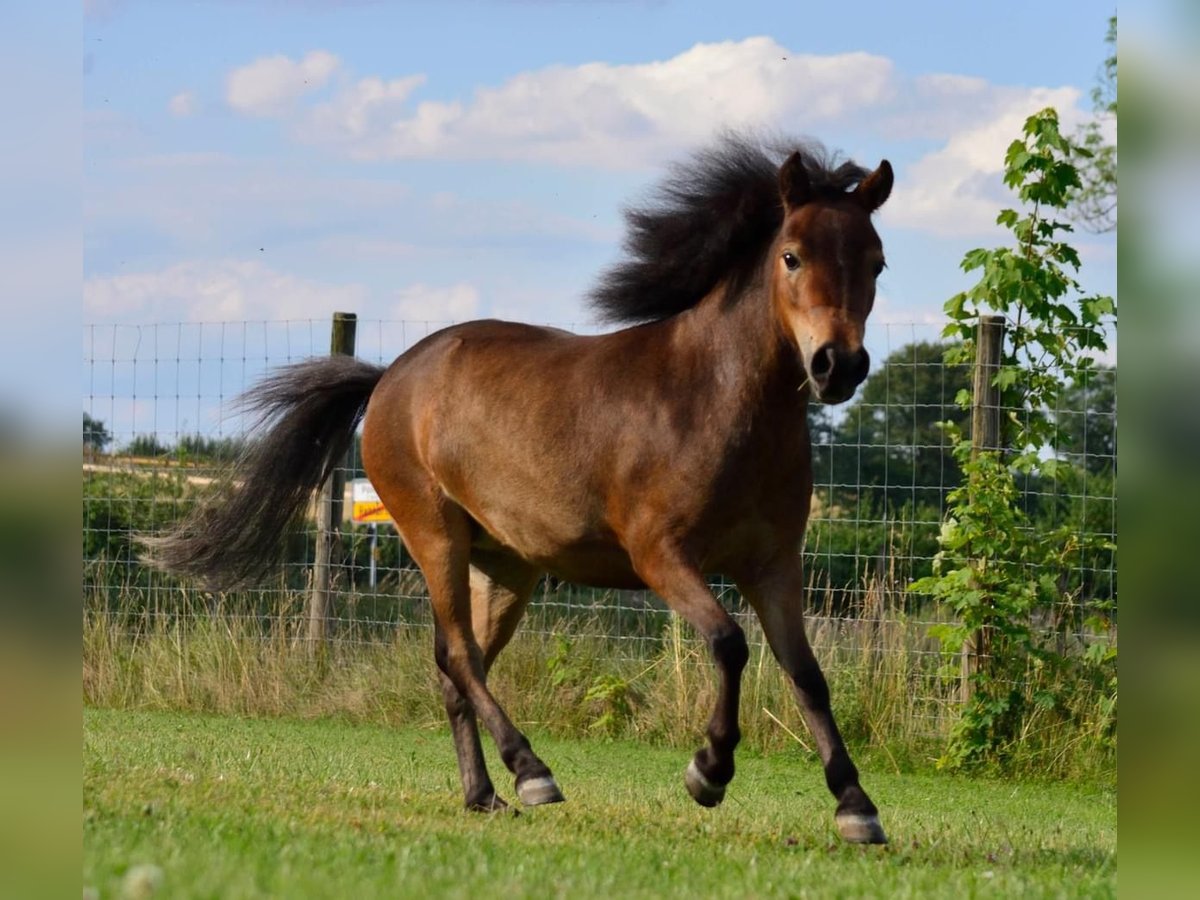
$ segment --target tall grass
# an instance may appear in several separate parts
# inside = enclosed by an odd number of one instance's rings
[[[87,705],[127,709],[173,709],[248,716],[331,717],[355,722],[441,728],[445,720],[437,685],[427,607],[410,602],[404,625],[345,619],[331,641],[314,650],[302,633],[304,595],[293,591],[223,598],[184,589],[152,589],[130,584],[97,589],[85,598],[83,620],[83,693]],[[559,735],[631,738],[690,749],[698,745],[715,699],[716,680],[706,648],[680,619],[651,608],[641,618],[654,631],[640,639],[615,637],[610,612],[570,610],[551,603],[533,606],[522,629],[497,662],[489,682],[518,725]],[[899,772],[928,767],[938,756],[956,712],[957,679],[922,622],[904,612],[905,598],[884,580],[875,580],[862,591],[861,607],[839,617],[831,614],[831,592],[812,591],[826,603],[808,619],[808,633],[828,679],[840,728],[855,750]],[[752,647],[744,677],[742,707],[743,749],[759,753],[790,751],[816,755],[790,687],[771,654],[753,615],[737,614]],[[1088,743],[1085,729],[1056,728],[1048,717],[1044,734],[1031,735],[1029,770],[1046,776],[1093,776],[1111,772],[1113,752]],[[349,612],[370,599],[348,594],[341,602]],[[93,572],[89,584],[108,585],[103,573]]]

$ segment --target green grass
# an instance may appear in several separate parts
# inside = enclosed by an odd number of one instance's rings
[[[142,610],[133,592],[119,611],[87,604],[83,618],[83,698],[92,707],[183,711],[252,717],[336,718],[361,724],[425,727],[445,722],[428,627],[408,624],[371,637],[344,627],[317,656],[304,651],[302,601],[264,624],[229,607],[211,609],[211,599],[185,592],[153,598],[157,606]],[[586,618],[559,618],[532,613],[490,673],[489,685],[514,721],[532,724],[560,738],[609,737],[689,749],[715,699],[717,684],[708,648],[676,617],[669,618],[657,642],[627,642],[612,636],[604,621]],[[827,676],[840,731],[859,757],[880,759],[893,773],[929,770],[942,754],[958,708],[960,662],[938,654],[925,626],[902,615],[885,620],[810,620],[806,629]],[[1046,691],[1063,699],[1051,707],[1026,701],[1020,736],[1007,746],[1004,774],[1116,785],[1115,694],[1082,677],[1058,681],[1053,668],[1031,666],[1022,688],[1026,700]],[[766,646],[756,622],[745,621],[752,654],[742,678],[741,727],[744,747],[763,753],[793,750],[798,741],[811,744],[791,686]]]
[[[143,863],[163,870],[162,896],[183,897],[623,896],[835,897],[1113,896],[1116,882],[1116,791],[1070,784],[994,782],[939,775],[896,775],[870,768],[862,774],[893,842],[887,847],[846,846],[834,836],[831,802],[816,762],[798,749],[770,755],[740,754],[738,775],[723,806],[709,811],[693,804],[681,784],[688,753],[629,741],[569,740],[532,732],[535,747],[555,771],[569,802],[512,816],[489,817],[461,812],[457,772],[448,731],[433,729],[90,708],[84,711],[83,884],[117,897],[127,869]],[[504,794],[512,800],[511,778],[493,758],[492,772]]]

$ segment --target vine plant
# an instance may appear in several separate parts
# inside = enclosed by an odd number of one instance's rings
[[[976,284],[945,303],[950,322],[943,334],[961,342],[947,351],[947,364],[970,363],[976,356],[976,326],[982,314],[999,314],[1005,318],[1005,342],[994,380],[1006,412],[1000,450],[973,450],[969,436],[953,423],[943,423],[964,474],[963,483],[949,495],[933,574],[911,585],[954,612],[954,622],[934,629],[950,659],[956,659],[965,644],[973,648],[977,665],[967,675],[971,687],[941,763],[950,767],[984,764],[1000,766],[1036,746],[1038,729],[1050,729],[1065,716],[1080,715],[1081,677],[1099,699],[1086,707],[1097,738],[1115,740],[1115,643],[1106,640],[1072,647],[1072,633],[1104,633],[1112,617],[1096,602],[1083,609],[1069,575],[1082,553],[1113,544],[1068,525],[1056,525],[1050,533],[1035,530],[1024,504],[1019,478],[1047,485],[1067,476],[1070,463],[1052,456],[1056,434],[1053,410],[1070,379],[1084,379],[1106,347],[1108,330],[1115,327],[1116,307],[1112,297],[1085,294],[1078,280],[1079,254],[1065,239],[1072,226],[1061,218],[1081,181],[1077,164],[1091,155],[1062,134],[1056,111],[1047,108],[1026,119],[1022,137],[1008,146],[1004,182],[1018,194],[1022,209],[1002,209],[996,221],[1012,233],[1012,246],[968,251],[962,262],[963,271],[980,273]],[[968,390],[956,398],[965,409],[973,401]]]

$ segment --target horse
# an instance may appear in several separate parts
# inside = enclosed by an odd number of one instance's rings
[[[869,372],[863,333],[885,260],[871,217],[890,195],[894,173],[886,159],[872,171],[828,153],[820,144],[727,134],[673,166],[641,205],[626,209],[625,255],[603,275],[589,297],[602,320],[626,327],[593,336],[496,320],[471,321],[431,333],[384,368],[346,356],[306,360],[274,371],[241,398],[261,431],[216,501],[201,505],[177,529],[149,542],[155,564],[223,590],[253,584],[278,562],[281,536],[343,457],[361,421],[363,466],[427,582],[434,621],[434,655],[459,765],[465,806],[471,810],[506,810],[484,763],[478,721],[487,729],[525,807],[563,801],[556,779],[486,685],[488,671],[512,636],[542,575],[598,587],[653,590],[706,640],[720,686],[703,745],[684,771],[685,788],[702,807],[720,804],[734,775],[741,674],[750,654],[743,630],[714,597],[705,575],[726,575],[754,609],[817,745],[841,838],[856,843],[886,843],[885,832],[835,723],[826,681],[805,634],[801,551],[812,494],[811,448],[805,415],[811,395],[826,404],[847,401]]]

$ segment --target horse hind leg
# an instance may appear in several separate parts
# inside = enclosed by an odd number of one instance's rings
[[[526,806],[552,802],[563,799],[546,764],[532,750],[528,740],[515,726],[486,686],[487,658],[473,630],[471,577],[471,520],[462,509],[442,496],[422,509],[411,501],[420,499],[412,496],[404,508],[404,522],[400,524],[407,546],[426,577],[438,630],[437,659],[440,670],[490,733],[507,768],[515,775],[517,795]],[[485,773],[469,716],[452,695],[444,690],[461,764],[466,763],[465,789],[483,791],[475,798],[467,796],[468,805],[475,799],[487,800]],[[514,621],[506,634],[511,637]],[[522,610],[524,604],[512,604]]]
[[[510,641],[527,607],[533,591],[542,572],[510,552],[476,549],[472,551],[470,576],[473,633],[483,652],[485,673],[489,672],[498,655]],[[531,806],[564,801],[564,798],[548,769],[541,777],[518,778],[517,785],[518,796],[523,804]]]
[[[489,671],[496,658],[510,640],[527,606],[541,572],[512,555],[491,552],[476,551],[471,554],[470,582],[473,634],[483,654],[485,671]],[[464,698],[445,671],[446,641],[439,627],[436,636],[435,652],[438,662],[442,691],[456,749],[467,809],[488,812],[505,810],[509,805],[496,794],[485,764],[475,710]],[[563,799],[552,780],[550,785],[526,783],[523,803],[534,805]]]
[[[496,792],[486,767],[475,712],[447,674],[445,635],[439,626],[435,626],[435,659],[438,665],[440,686],[456,752],[463,790],[465,808],[472,811],[495,812],[506,810],[510,807]]]

